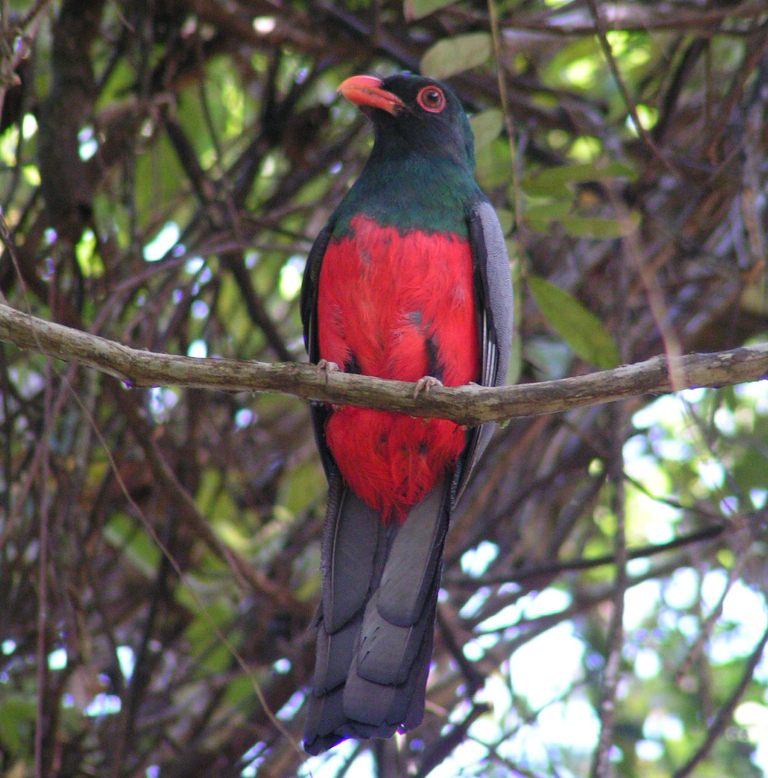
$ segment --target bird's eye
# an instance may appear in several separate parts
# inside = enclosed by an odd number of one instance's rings
[[[440,113],[445,108],[446,100],[443,90],[438,87],[430,85],[422,88],[417,95],[417,102],[420,107],[426,111],[433,113]]]

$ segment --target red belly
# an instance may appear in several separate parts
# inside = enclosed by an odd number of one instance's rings
[[[455,235],[413,232],[402,234],[394,227],[381,227],[368,217],[358,216],[351,221],[352,231],[341,239],[331,241],[324,257],[319,283],[318,322],[320,356],[346,369],[384,378],[414,381],[430,373],[451,387],[479,380],[479,360],[471,249],[467,241]],[[343,406],[332,413],[326,427],[326,440],[346,482],[358,496],[381,514],[384,520],[404,518],[409,508],[422,499],[444,472],[454,465],[466,442],[465,429],[448,420],[428,420],[387,412]]]

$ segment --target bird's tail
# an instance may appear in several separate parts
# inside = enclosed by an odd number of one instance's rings
[[[426,683],[431,655],[443,546],[449,520],[449,483],[441,480],[423,500],[412,508],[402,524],[391,522],[385,526],[376,513],[338,481],[331,484],[323,547],[323,591],[317,626],[316,661],[303,742],[308,753],[318,754],[346,738],[390,737],[397,730],[406,731],[418,725],[423,718]]]

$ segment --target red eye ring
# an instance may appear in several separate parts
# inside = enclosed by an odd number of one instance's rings
[[[419,106],[424,110],[431,113],[439,113],[443,111],[446,105],[446,99],[443,90],[434,85],[428,85],[419,90],[416,99]]]

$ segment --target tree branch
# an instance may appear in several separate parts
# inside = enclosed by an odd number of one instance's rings
[[[66,361],[76,361],[115,376],[130,387],[167,385],[229,391],[275,391],[313,400],[398,411],[421,417],[441,417],[468,425],[494,420],[548,414],[650,394],[662,394],[672,391],[668,358],[659,355],[643,362],[581,376],[531,384],[493,388],[476,386],[436,387],[414,398],[414,384],[340,372],[326,372],[306,364],[252,362],[213,358],[199,359],[134,349],[107,339],[37,318],[0,303],[0,340]],[[768,342],[716,353],[687,355],[673,361],[675,375],[683,379],[682,388],[717,387],[765,379],[768,375]]]

